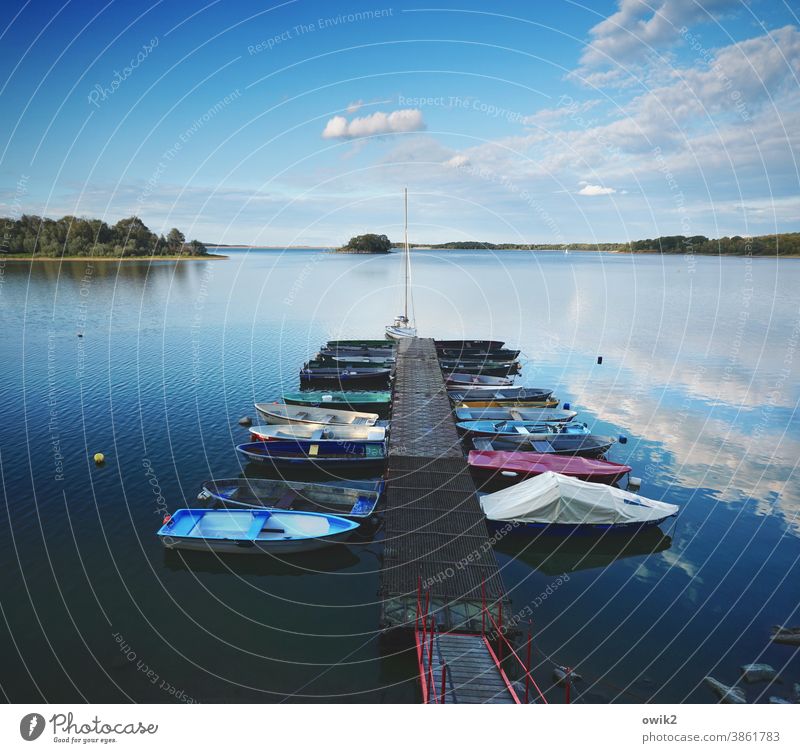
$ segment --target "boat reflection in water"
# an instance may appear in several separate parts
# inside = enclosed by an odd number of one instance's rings
[[[631,536],[608,535],[555,537],[543,533],[531,538],[507,536],[495,543],[495,551],[524,563],[547,576],[607,567],[616,561],[632,557],[641,557],[666,551],[672,546],[672,538],[656,527],[645,529]]]

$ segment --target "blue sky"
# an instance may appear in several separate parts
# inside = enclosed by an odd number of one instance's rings
[[[0,213],[99,216],[110,222],[136,213],[155,231],[179,225],[191,237],[228,243],[336,245],[354,234],[375,230],[399,239],[402,229],[402,187],[409,186],[411,240],[435,242],[474,239],[515,242],[614,241],[668,234],[741,235],[800,230],[800,173],[796,159],[800,137],[800,23],[797,6],[772,0],[621,0],[613,2],[437,2],[432,10],[423,3],[286,2],[269,5],[251,2],[12,2],[0,10],[0,87],[4,116],[0,124]]]

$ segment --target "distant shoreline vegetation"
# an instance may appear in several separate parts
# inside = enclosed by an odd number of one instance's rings
[[[389,253],[393,245],[386,235],[368,234],[352,237],[346,245],[335,249],[336,253],[363,254],[385,254]]]
[[[151,232],[137,216],[126,218],[111,226],[98,219],[88,219],[66,216],[57,220],[31,215],[22,215],[19,219],[9,218],[0,218],[1,233],[0,238],[0,258],[18,258],[25,259],[48,258],[163,258],[178,259],[183,258],[212,257],[204,244],[196,240],[186,242],[183,232],[173,227],[166,236]]]
[[[710,239],[704,236],[666,236],[623,243],[571,243],[527,244],[493,243],[477,241],[450,242],[441,244],[411,244],[411,248],[421,248],[437,250],[552,250],[588,251],[626,253],[747,256],[800,256],[800,233],[783,233],[771,235],[746,237],[738,236]],[[401,244],[392,244],[397,248]]]

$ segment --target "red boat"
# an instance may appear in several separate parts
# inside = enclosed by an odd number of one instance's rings
[[[629,466],[604,460],[575,456],[567,456],[518,451],[487,451],[471,450],[468,457],[469,466],[483,483],[490,483],[496,486],[507,486],[543,473],[549,471],[591,482],[602,483],[611,485],[619,481],[633,469]]]

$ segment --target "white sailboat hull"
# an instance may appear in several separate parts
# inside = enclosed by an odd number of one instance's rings
[[[399,340],[407,338],[412,338],[417,336],[417,332],[416,328],[408,327],[403,327],[387,326],[385,329],[385,333],[387,337],[393,340]]]

